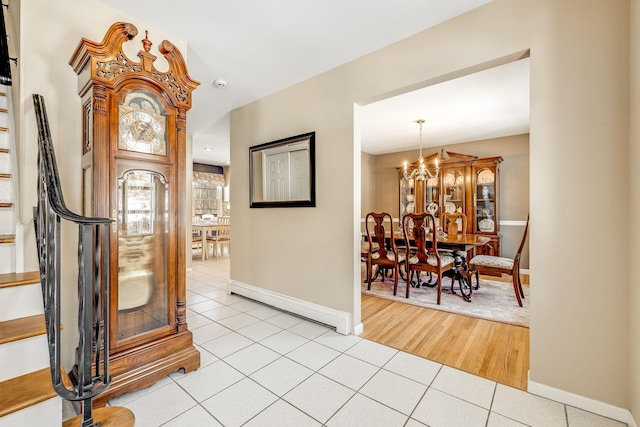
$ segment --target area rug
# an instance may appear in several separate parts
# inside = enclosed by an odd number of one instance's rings
[[[473,289],[470,302],[466,302],[461,295],[456,281],[455,294],[451,294],[451,280],[444,277],[440,305],[436,305],[436,288],[423,287],[415,288],[411,287],[409,299],[405,298],[405,282],[400,278],[398,285],[397,295],[393,296],[393,282],[392,278],[385,278],[383,283],[379,277],[372,283],[371,290],[367,290],[367,286],[363,278],[361,289],[363,294],[371,295],[381,298],[428,308],[525,327],[529,327],[529,286],[524,284],[523,289],[525,296],[522,307],[518,306],[512,283],[480,279],[480,286],[478,290]]]

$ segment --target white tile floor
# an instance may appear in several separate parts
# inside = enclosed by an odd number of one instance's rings
[[[189,374],[174,373],[152,387],[112,399],[108,404],[124,406],[134,411],[137,427],[177,426],[367,426],[431,426],[495,427],[520,426],[618,427],[624,424],[546,399],[351,335],[343,336],[329,328],[238,296],[225,294],[229,268],[228,256],[204,262],[193,260],[193,270],[187,274],[188,323],[201,356],[201,368]]]

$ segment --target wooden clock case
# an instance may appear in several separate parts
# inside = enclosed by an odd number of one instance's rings
[[[156,57],[149,52],[151,44],[147,37],[142,41],[143,49],[138,52],[139,61],[130,60],[122,50],[123,43],[134,38],[138,32],[133,24],[120,22],[112,25],[100,43],[82,39],[69,63],[78,76],[78,89],[82,102],[83,132],[82,163],[83,170],[82,189],[84,215],[113,218],[110,254],[110,289],[109,359],[112,382],[108,389],[95,399],[95,405],[102,406],[110,399],[124,393],[148,387],[169,374],[182,368],[186,373],[200,367],[200,354],[194,347],[186,321],[186,177],[186,113],[191,107],[192,91],[200,84],[189,77],[183,57],[174,45],[167,41],[160,42],[159,49],[170,65],[167,72],[155,70],[154,63]],[[126,236],[132,225],[124,218],[129,211],[121,206],[123,182],[134,172],[157,181],[154,194],[157,213],[147,212],[154,224],[147,233],[157,239],[149,250],[150,274],[155,281],[148,297],[139,302],[123,307],[123,259],[124,243],[129,238],[141,238],[141,232],[136,236]],[[123,146],[120,127],[124,98],[134,91],[148,95],[162,111],[163,131],[156,125],[157,139],[166,145],[164,154]],[[140,318],[150,312],[159,319],[157,326],[141,325]],[[77,383],[77,372],[75,366],[70,375],[72,382]],[[161,301],[152,308],[151,301]],[[162,254],[154,253],[158,248],[162,248]]]

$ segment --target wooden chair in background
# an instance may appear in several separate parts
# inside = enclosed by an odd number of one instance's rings
[[[230,217],[226,216],[217,218],[217,225],[215,235],[207,236],[207,240],[208,244],[213,245],[213,250],[217,260],[221,254],[224,255],[224,246],[226,246],[228,254],[230,255]]]
[[[410,281],[412,277],[412,272],[417,272],[419,284],[419,273],[423,271],[436,274],[437,288],[437,304],[440,304],[442,284],[442,276],[443,272],[454,269],[454,258],[449,255],[442,255],[438,252],[437,243],[437,233],[435,220],[434,216],[428,213],[420,213],[416,214],[410,213],[404,215],[402,224],[406,247],[408,248],[413,246],[416,250],[407,255],[405,263],[405,270],[407,277],[406,298],[409,298]]]
[[[521,243],[514,257],[510,258],[485,255],[478,255],[472,258],[469,264],[469,272],[475,274],[476,280],[476,290],[479,283],[479,274],[483,274],[500,277],[504,274],[511,275],[514,289],[519,306],[523,306],[522,301],[524,294],[520,277],[520,261],[522,252],[528,235],[529,217],[527,217],[526,224]]]
[[[368,245],[366,267],[367,271],[366,276],[367,289],[371,290],[372,274],[372,268],[375,266],[377,270],[376,277],[380,269],[393,269],[393,284],[394,282],[393,296],[397,293],[399,270],[401,264],[405,259],[403,255],[398,253],[395,244],[393,225],[393,218],[389,213],[385,212],[378,213],[370,212],[365,216],[365,227]],[[391,237],[388,245],[384,244],[387,237]],[[383,271],[383,280],[386,275]]]
[[[460,212],[456,212],[454,213],[442,213],[440,216],[440,225],[443,231],[445,232],[450,236],[460,234],[467,234],[467,218],[465,214]],[[449,255],[453,256],[454,255],[452,250],[444,249],[440,249],[440,254]],[[472,253],[458,251],[460,255],[467,259],[471,258]]]
[[[205,248],[202,247],[202,240],[201,231],[199,230],[192,230],[192,254],[197,252],[200,251],[203,262],[205,258]]]
[[[454,213],[442,213],[440,216],[440,224],[442,228],[448,235],[463,234],[467,234],[467,216],[463,213],[458,212]]]

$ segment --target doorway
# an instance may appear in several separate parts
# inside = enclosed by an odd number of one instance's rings
[[[360,107],[357,115],[360,120],[362,137],[361,172],[361,219],[370,211],[391,213],[399,221],[401,217],[398,185],[400,168],[405,160],[412,162],[418,158],[418,137],[415,131],[415,121],[422,118],[426,119],[425,141],[433,146],[425,150],[425,156],[441,150],[484,157],[498,155],[506,159],[501,165],[502,195],[500,224],[501,252],[506,257],[514,255],[520,242],[529,208],[529,157],[528,106],[526,112],[526,129],[515,127],[505,134],[442,143],[445,132],[439,128],[440,111],[417,108],[413,110],[403,107],[401,97],[392,97]],[[515,387],[526,390],[529,361],[529,328],[448,313],[402,302],[361,295],[361,316],[364,329],[363,337],[387,345]],[[379,121],[386,115],[392,120],[404,120],[408,129],[414,129],[413,135],[405,136],[398,132],[396,149],[370,148],[365,139],[385,131],[365,128],[372,122],[388,128],[394,127]],[[524,76],[518,76],[524,103],[529,104],[529,59],[515,61],[519,72],[525,72]],[[500,77],[500,70],[489,69],[489,73],[499,71],[494,77],[505,83],[505,76]],[[375,111],[374,119],[368,120],[366,116],[368,107]],[[525,270],[528,274],[528,249],[525,249]],[[419,95],[412,94],[409,101],[415,104]],[[396,111],[403,111],[402,117],[397,117]],[[393,112],[383,113],[386,108],[392,108]],[[527,275],[523,283],[529,284]],[[378,142],[384,143],[385,139],[381,137]],[[452,82],[446,82],[441,90]],[[429,132],[429,123],[434,132]]]

